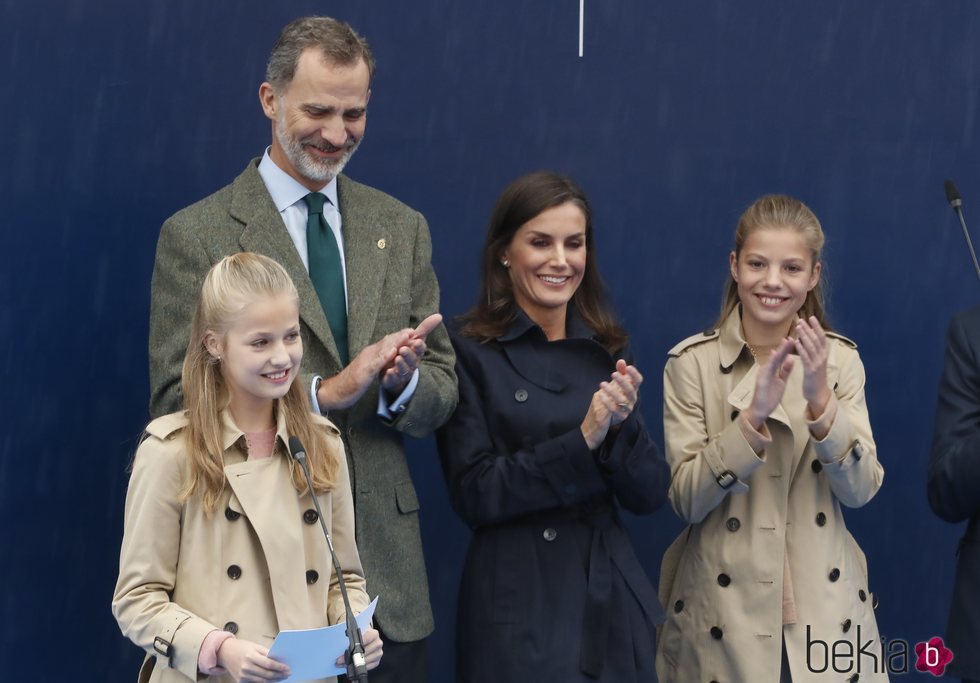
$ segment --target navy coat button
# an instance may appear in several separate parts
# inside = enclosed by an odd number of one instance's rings
[[[223,630],[228,632],[232,634],[237,634],[238,630],[238,625],[233,621],[229,621],[224,625]]]
[[[234,521],[240,518],[241,514],[229,507],[225,511],[225,515],[226,519],[230,521]]]
[[[815,520],[817,525],[821,527],[825,526],[826,522],[826,516],[824,512],[819,512],[816,516]]]
[[[730,415],[731,421],[735,421],[739,414],[739,410],[733,410]]]
[[[814,473],[820,473],[823,467],[822,464],[819,460],[814,460],[811,464],[811,468]]]
[[[835,582],[839,579],[840,575],[840,570],[837,568],[833,568],[828,577],[831,582]]]
[[[738,531],[740,527],[740,522],[738,518],[734,517],[730,517],[726,522],[726,526],[729,531],[734,532]]]
[[[723,632],[721,628],[714,626],[710,630],[711,637],[716,640],[720,640],[723,636]]]
[[[554,541],[557,537],[557,531],[553,528],[548,527],[544,530],[542,535],[545,541],[549,542]]]
[[[233,564],[228,567],[227,572],[228,577],[233,580],[237,580],[241,577],[242,573],[241,568],[237,565]]]
[[[677,600],[674,604],[674,611],[675,613],[679,613],[683,610],[684,606],[684,602],[681,600]]]
[[[318,580],[319,576],[318,572],[315,570],[307,570],[306,573],[306,580],[307,584],[311,585],[315,584]]]
[[[867,596],[866,592],[862,589],[858,590],[858,594],[860,601],[864,602],[867,600]]]
[[[526,401],[528,397],[528,392],[523,389],[519,389],[515,392],[514,397],[516,401],[522,403]]]
[[[730,585],[731,581],[730,577],[726,573],[722,573],[718,575],[717,580],[718,584],[723,587],[726,587]]]
[[[850,628],[851,628],[852,622],[850,619],[847,619],[843,622],[842,627],[842,631],[845,633],[849,632]]]
[[[306,524],[312,525],[318,521],[318,515],[315,509],[310,508],[306,510],[303,515],[303,519]]]

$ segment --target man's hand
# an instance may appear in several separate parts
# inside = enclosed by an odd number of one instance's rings
[[[410,342],[417,331],[406,328],[387,335],[380,340],[362,349],[348,366],[335,376],[322,381],[317,392],[317,401],[321,410],[325,412],[349,407],[358,401],[377,376],[393,363],[401,348]]]
[[[396,397],[404,390],[415,371],[419,366],[426,351],[425,338],[442,322],[442,316],[437,313],[425,318],[413,332],[409,340],[398,348],[397,352],[382,370],[380,379],[382,387],[390,397]]]

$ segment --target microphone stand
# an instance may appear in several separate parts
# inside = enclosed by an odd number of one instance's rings
[[[946,180],[944,185],[947,200],[959,219],[978,279],[980,279],[980,267],[965,221],[962,209],[962,200],[957,187],[952,180]]]
[[[292,456],[300,465],[304,473],[325,539],[331,556],[345,608],[347,632],[349,640],[349,645],[346,656],[347,679],[352,682],[368,683],[368,678],[363,645],[362,636],[350,604],[341,566],[334,549],[331,537],[326,527],[320,504],[313,488],[312,479],[307,466],[305,450],[297,437],[289,437],[289,449]]]

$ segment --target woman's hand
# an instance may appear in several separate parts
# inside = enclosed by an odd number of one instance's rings
[[[760,368],[751,404],[745,412],[745,416],[750,426],[757,431],[761,430],[765,421],[780,402],[785,391],[788,377],[795,361],[789,354],[795,347],[795,341],[785,338],[782,343],[772,352],[767,363]]]
[[[800,318],[796,324],[797,336],[795,346],[803,364],[804,374],[802,389],[810,413],[813,419],[823,415],[832,394],[827,381],[827,370],[828,348],[826,334],[815,317],[811,315],[809,322]]]
[[[265,681],[280,681],[286,679],[290,674],[289,666],[268,657],[268,649],[251,641],[235,638],[228,638],[222,643],[217,652],[217,663],[226,669],[233,678],[241,683],[259,683]]]
[[[596,450],[607,436],[609,429],[623,422],[633,410],[637,402],[639,387],[644,379],[637,369],[620,358],[609,382],[602,382],[598,390],[594,394],[585,418],[581,426],[581,431],[590,450]]]
[[[364,648],[365,661],[367,670],[371,670],[377,667],[380,663],[383,653],[383,643],[379,631],[373,628],[362,629],[362,644]],[[339,667],[346,668],[346,654],[338,658],[335,663]]]

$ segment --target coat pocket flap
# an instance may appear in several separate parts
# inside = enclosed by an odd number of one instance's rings
[[[413,512],[417,512],[420,508],[416,492],[413,484],[409,481],[399,483],[395,486],[396,500],[399,512],[405,514]]]

